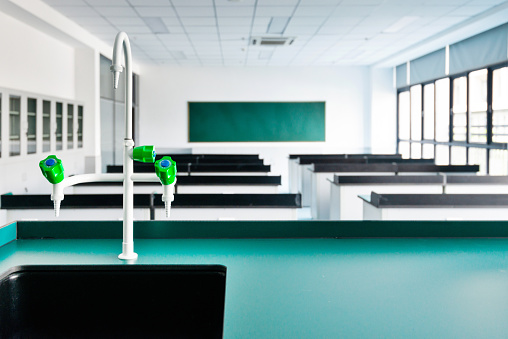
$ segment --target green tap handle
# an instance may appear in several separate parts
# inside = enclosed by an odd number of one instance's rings
[[[39,166],[45,178],[52,184],[57,184],[61,182],[64,178],[64,171],[62,161],[54,155],[49,155],[47,158],[39,162]]]
[[[166,156],[155,162],[155,172],[158,177],[163,185],[170,185],[174,183],[176,179],[176,172],[177,174],[176,163],[168,156]]]
[[[155,159],[156,153],[154,146],[138,146],[140,147],[135,147],[133,150],[133,160],[140,162],[149,163],[154,163]]]

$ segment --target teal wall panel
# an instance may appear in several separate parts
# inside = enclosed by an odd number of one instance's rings
[[[300,141],[325,141],[325,102],[189,102],[189,142],[277,142]]]
[[[1,227],[0,228],[0,247],[14,240],[16,240],[17,233],[16,222],[14,222]]]

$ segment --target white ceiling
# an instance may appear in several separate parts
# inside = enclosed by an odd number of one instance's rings
[[[483,12],[506,1],[500,0],[42,0],[49,5],[80,25],[99,38],[112,45],[117,31],[126,31],[131,39],[133,57],[139,63],[159,63],[181,65],[218,65],[277,66],[296,65],[300,66],[317,65],[368,65],[373,64]],[[292,45],[272,47],[250,45],[250,36],[282,36],[297,37]],[[282,34],[266,34],[273,17],[287,17],[289,21]],[[156,34],[145,23],[146,18],[160,18],[170,33]],[[404,17],[416,17],[409,25],[394,33],[382,32]]]

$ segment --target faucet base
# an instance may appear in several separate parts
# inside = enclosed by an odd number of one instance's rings
[[[137,259],[138,255],[138,254],[134,252],[133,247],[134,249],[134,245],[133,242],[125,243],[124,241],[122,244],[122,252],[118,257],[119,259],[124,260],[133,260]]]
[[[122,253],[117,257],[121,260],[136,260],[138,258],[138,254],[134,252],[130,252],[132,253]]]

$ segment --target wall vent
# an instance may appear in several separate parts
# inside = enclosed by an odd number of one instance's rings
[[[295,38],[296,37],[263,37],[259,36],[257,37],[252,37],[251,40],[251,44],[257,46],[283,46],[290,45],[294,42]]]

